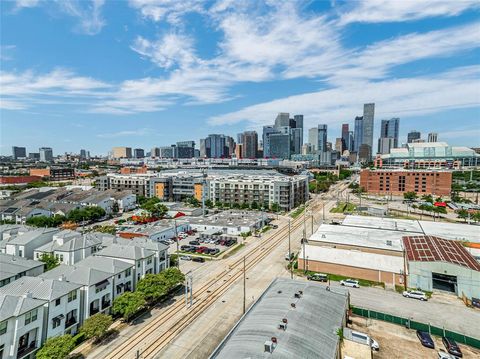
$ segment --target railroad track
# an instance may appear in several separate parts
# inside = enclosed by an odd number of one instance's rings
[[[169,343],[218,299],[229,290],[232,285],[243,275],[243,256],[228,266],[228,268],[223,271],[196,290],[193,297],[193,305],[188,312],[180,313],[185,307],[184,301],[180,300],[174,304],[168,309],[162,313],[146,326],[122,343],[105,357],[107,359],[116,359],[127,358],[128,353],[132,352],[135,347],[139,348],[147,337],[154,336],[151,342],[141,348],[140,354],[142,359],[152,358]],[[260,245],[249,252],[245,262],[245,271],[251,269],[264,259],[275,248],[284,240],[288,234],[288,225],[285,225],[271,237],[266,245]],[[181,315],[166,331],[159,335],[156,332],[165,322],[177,314]],[[303,224],[303,217],[299,216],[291,222],[291,230],[292,232],[300,228]],[[315,203],[308,208],[313,211],[322,208],[323,203]],[[133,359],[135,354],[131,354]]]

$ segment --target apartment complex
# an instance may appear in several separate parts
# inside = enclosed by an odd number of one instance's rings
[[[305,202],[308,198],[308,176],[287,176],[274,172],[270,175],[253,174],[248,171],[229,173],[213,172],[206,174],[199,172],[180,172],[166,172],[159,175],[126,175],[110,174],[100,178],[97,182],[100,190],[120,190],[129,189],[141,195],[149,197],[157,197],[165,201],[179,201],[192,197],[200,201],[204,198],[210,200],[214,203],[248,205],[255,203],[260,207],[270,208],[274,204],[278,204],[281,210],[289,210]]]
[[[363,169],[360,175],[360,186],[368,193],[384,194],[401,195],[406,192],[415,192],[421,194],[446,195],[450,195],[452,182],[452,172],[446,171],[399,170],[391,169],[376,169],[378,170]]]

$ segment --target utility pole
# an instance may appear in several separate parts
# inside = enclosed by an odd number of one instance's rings
[[[178,238],[177,231],[176,219],[174,219],[174,232],[176,244],[177,250],[177,266],[180,271],[180,266],[179,249],[179,242]]]
[[[288,231],[289,229],[288,236],[289,254],[289,261],[290,269],[291,279],[293,279],[293,268],[291,248],[291,220],[289,217],[288,226]]]
[[[205,203],[206,187],[206,179],[207,175],[205,169],[203,169],[202,172],[202,214],[204,218],[206,213],[205,207]]]
[[[311,216],[311,235],[313,235],[314,231],[314,216],[312,211]]]
[[[243,260],[243,314],[245,314],[246,310],[246,262],[246,258],[244,255]]]

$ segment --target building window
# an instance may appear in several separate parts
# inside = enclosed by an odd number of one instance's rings
[[[147,265],[151,264],[152,262],[152,258],[148,258],[147,261]]]
[[[55,306],[59,306],[61,303],[61,298],[59,298],[55,300]]]
[[[121,279],[121,274],[118,274],[118,279]]]
[[[68,293],[68,302],[70,302],[74,300],[76,300],[77,296],[77,292],[78,291],[74,290]]]
[[[137,267],[140,268],[141,263],[140,260],[137,264]]]
[[[131,274],[131,268],[128,268],[125,272],[125,277],[129,277]]]
[[[35,309],[31,311],[26,313],[25,316],[25,325],[27,325],[32,322],[36,321],[37,319],[38,312],[37,309]]]
[[[58,317],[56,317],[52,319],[52,325],[53,329],[54,329],[61,325],[61,319]]]
[[[0,335],[2,335],[6,333],[7,329],[8,321],[4,321],[0,323]]]

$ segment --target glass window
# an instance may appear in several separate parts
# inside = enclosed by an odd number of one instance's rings
[[[55,305],[56,306],[60,305],[61,301],[61,300],[59,297],[57,300],[56,298]]]
[[[6,333],[7,329],[7,327],[8,321],[4,321],[0,323],[0,335],[2,335]]]
[[[25,316],[25,325],[26,325],[32,322],[36,321],[38,312],[37,313],[37,309],[35,309],[31,311],[26,313]]]
[[[70,302],[74,300],[76,300],[77,296],[77,292],[78,291],[74,290],[68,293],[68,302]]]
[[[128,268],[125,272],[125,277],[129,277],[131,274],[131,268]]]

